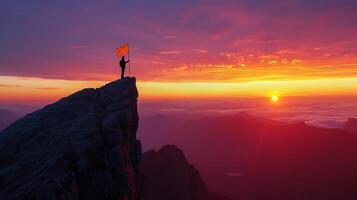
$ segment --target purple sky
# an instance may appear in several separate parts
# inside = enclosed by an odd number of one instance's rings
[[[76,0],[47,1],[43,0],[20,1],[16,0],[2,0],[0,10],[1,29],[0,40],[0,75],[32,76],[50,78],[108,80],[117,72],[114,48],[125,42],[130,42],[132,63],[135,67],[134,71],[140,79],[151,80],[153,74],[165,76],[167,72],[178,69],[184,69],[191,73],[190,69],[201,65],[207,71],[223,62],[234,63],[235,67],[242,65],[250,65],[259,69],[261,57],[280,55],[279,59],[285,59],[290,63],[301,61],[309,65],[334,65],[334,70],[354,67],[347,76],[352,76],[356,72],[357,32],[357,0],[228,0],[224,1],[218,0],[167,1],[157,0],[148,1],[140,0],[121,1],[107,0],[98,1]],[[165,79],[182,79],[181,75],[173,75]],[[260,58],[246,62],[250,54]],[[199,72],[187,79],[199,78]],[[324,74],[324,67],[318,73]],[[267,60],[266,62],[275,62],[275,60]],[[225,78],[233,78],[230,76],[221,76]]]

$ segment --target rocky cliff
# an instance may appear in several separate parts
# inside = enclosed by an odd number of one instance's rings
[[[136,137],[136,132],[138,125],[137,100],[138,94],[135,83],[135,78],[126,78],[119,81],[115,81],[97,89],[85,89],[31,114],[17,121],[0,133],[0,199],[42,199],[47,200],[62,199],[84,199],[89,200],[93,199],[138,200],[137,167],[141,152],[140,144]]]
[[[189,164],[182,150],[172,145],[167,145],[156,151],[152,150],[145,153],[139,166],[140,171],[143,177],[142,194],[141,200],[207,200],[207,191],[204,183],[201,178],[199,173],[193,166]]]

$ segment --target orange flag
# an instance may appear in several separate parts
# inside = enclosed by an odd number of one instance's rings
[[[127,54],[128,54],[129,50],[129,45],[127,44],[124,45],[115,49],[116,56],[119,57],[123,56]]]

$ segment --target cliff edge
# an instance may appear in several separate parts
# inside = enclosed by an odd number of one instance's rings
[[[138,199],[137,168],[141,153],[140,143],[136,138],[136,131],[138,126],[137,99],[138,95],[135,78],[125,78],[125,79],[112,82],[98,89],[85,89],[58,101],[20,119],[0,133],[0,193],[1,199],[44,199],[48,200],[57,199],[99,199],[134,200]]]

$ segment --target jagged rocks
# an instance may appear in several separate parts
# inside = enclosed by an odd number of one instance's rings
[[[135,83],[135,78],[126,78],[108,84],[98,89],[85,89],[31,114],[17,121],[0,133],[0,195],[1,199],[82,199],[119,199],[134,200],[139,199],[137,177],[137,167],[141,154],[140,142],[136,138],[136,132],[138,125],[137,100],[138,94]]]

